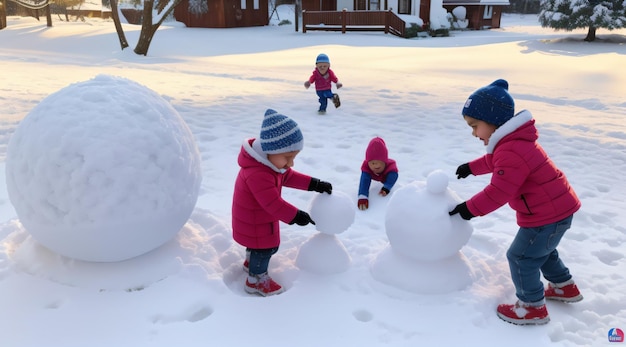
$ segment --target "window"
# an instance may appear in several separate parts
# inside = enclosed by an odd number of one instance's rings
[[[401,14],[411,14],[411,0],[398,0],[398,13]]]
[[[492,19],[493,10],[493,6],[485,6],[483,17],[483,19]]]

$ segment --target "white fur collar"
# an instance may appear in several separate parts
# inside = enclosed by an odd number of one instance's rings
[[[494,148],[502,138],[516,130],[521,126],[531,120],[532,120],[532,114],[527,110],[523,110],[517,114],[508,121],[498,128],[496,130],[491,136],[488,144],[486,150],[488,154],[493,153]]]
[[[252,147],[249,143],[250,139],[246,139],[243,143],[243,147],[246,152],[256,160],[261,163],[267,166],[273,170],[279,173],[283,173],[287,170],[283,169],[279,169],[272,164],[267,158],[267,154],[263,152],[259,141],[253,140]]]

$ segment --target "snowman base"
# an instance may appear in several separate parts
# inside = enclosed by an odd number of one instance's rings
[[[456,254],[439,260],[431,261],[422,261],[408,258],[393,251],[392,247],[388,246],[377,256],[370,268],[373,278],[380,282],[409,292],[421,294],[443,294],[462,290],[469,286],[474,280],[474,273],[466,258],[460,251]]]
[[[344,272],[350,267],[351,259],[345,247],[338,238],[334,235],[319,233],[314,235],[300,247],[296,260],[296,264],[300,269],[319,274],[334,274]]]

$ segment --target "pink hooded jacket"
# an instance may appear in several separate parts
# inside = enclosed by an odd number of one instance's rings
[[[575,213],[580,208],[581,203],[564,175],[549,158],[541,146],[537,143],[538,135],[534,120],[529,111],[522,111],[495,131],[489,141],[486,155],[469,163],[471,171],[474,175],[492,173],[491,181],[487,187],[467,201],[468,210],[475,216],[483,216],[497,209],[507,203],[516,211],[517,222],[520,227],[536,227],[557,222]]]
[[[318,69],[313,70],[312,74],[308,80],[310,83],[314,83],[316,90],[329,90],[333,87],[331,82],[337,83],[338,79],[334,72],[329,68],[326,74],[324,75],[321,74]]]
[[[253,144],[256,139],[247,139],[243,144],[238,157],[238,162],[240,170],[235,183],[232,208],[232,224],[234,240],[243,246],[255,249],[264,249],[278,247],[280,243],[280,235],[279,220],[289,224],[295,217],[298,209],[281,198],[281,191],[283,186],[299,189],[307,190],[312,178],[291,169],[279,170],[272,165],[264,154],[260,153],[260,149],[255,149]]]
[[[376,137],[371,140],[368,145],[366,149],[366,156],[364,161],[362,162],[361,171],[370,174],[372,179],[380,182],[384,182],[389,172],[398,172],[396,161],[388,157],[388,151],[386,144],[382,138]],[[376,174],[368,167],[368,162],[372,160],[378,160],[383,161],[386,165],[384,171],[380,174]]]

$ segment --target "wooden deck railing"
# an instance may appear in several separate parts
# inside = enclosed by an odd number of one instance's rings
[[[310,30],[340,31],[344,33],[347,31],[383,31],[404,38],[406,25],[404,21],[391,11],[351,11],[343,10],[341,11],[302,11],[303,33]]]

